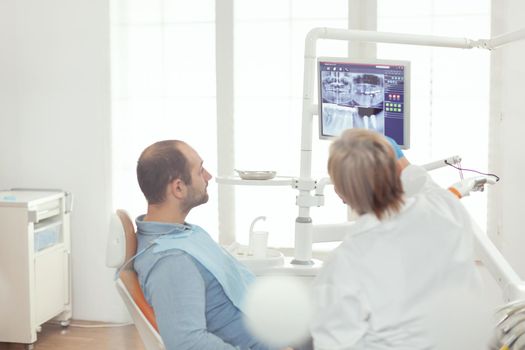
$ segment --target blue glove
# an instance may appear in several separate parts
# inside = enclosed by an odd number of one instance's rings
[[[403,158],[404,157],[404,153],[396,142],[396,141],[389,137],[385,135],[385,138],[389,141],[393,148],[397,159]]]

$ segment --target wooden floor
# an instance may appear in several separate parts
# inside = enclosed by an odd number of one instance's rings
[[[42,331],[37,334],[37,341],[34,345],[34,350],[120,350],[145,350],[134,325],[129,325],[116,327],[96,328],[84,328],[74,326],[75,324],[86,325],[93,325],[93,322],[84,322],[72,320],[70,327],[63,327],[57,324],[46,323],[42,327]],[[7,343],[0,343],[0,350],[22,350],[26,348],[23,344]]]

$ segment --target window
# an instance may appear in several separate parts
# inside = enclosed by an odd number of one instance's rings
[[[307,32],[315,27],[328,27],[347,28],[348,4],[346,0],[305,1],[301,0],[236,0],[235,6],[234,41],[235,59],[235,168],[247,170],[275,170],[280,175],[299,176],[299,169],[303,81],[304,43]],[[267,222],[257,224],[269,230],[269,246],[292,247],[294,240],[294,224],[299,211],[294,201],[298,192],[290,187],[268,187],[236,186],[235,191],[237,241],[247,245],[250,222],[261,214],[267,217]],[[323,221],[344,221],[347,209],[342,205],[334,206],[329,205],[324,208],[313,208],[311,214],[316,223]],[[314,141],[312,176],[326,176],[326,160],[328,141]],[[347,45],[344,41],[319,41],[318,51],[328,56],[347,56]],[[328,196],[328,202],[337,201],[334,196]]]
[[[420,47],[405,45],[378,44],[378,58],[406,59],[411,61],[411,76],[412,80],[411,95],[411,149],[405,153],[411,162],[419,164],[459,154],[462,158],[464,167],[483,171],[487,169],[488,163],[489,87],[490,54],[487,50]],[[425,0],[416,2],[407,0],[393,2],[386,0],[378,0],[378,31],[406,33],[477,39],[490,37],[490,0],[479,1]],[[475,193],[462,200],[482,228],[486,228],[486,194]],[[444,187],[448,186],[459,180],[458,172],[447,167],[431,172],[433,178]],[[477,174],[464,172],[466,178]]]
[[[134,216],[146,211],[146,203],[138,186],[135,172],[136,162],[142,150],[153,142],[166,139],[180,139],[189,143],[203,158],[205,166],[212,174],[216,173],[216,108],[215,85],[215,0],[196,0],[189,2],[181,0],[112,0],[112,91],[113,207],[126,209]],[[217,227],[216,183],[212,180],[209,185],[210,203],[191,212],[189,216],[198,215],[199,219],[195,221],[208,227]],[[206,218],[204,224],[199,218]],[[217,235],[216,230],[209,233]]]
[[[144,212],[146,204],[136,182],[135,167],[140,152],[151,143],[164,139],[183,139],[196,149],[213,175],[217,174],[217,146],[215,44],[215,9],[225,3],[212,0],[112,0],[113,184],[113,207],[125,208],[134,216]],[[299,176],[304,51],[306,32],[315,27],[348,28],[348,0],[234,0],[234,129],[232,136],[235,146],[235,168],[246,170],[275,170],[280,175]],[[411,60],[412,64],[411,150],[405,152],[413,163],[424,163],[458,154],[464,158],[463,166],[483,170],[487,168],[489,53],[484,50],[467,50],[378,44],[378,58]],[[489,38],[490,2],[472,0],[461,2],[448,0],[396,1],[378,0],[378,31],[476,38]],[[293,247],[297,191],[289,187],[265,187],[235,186],[235,222],[237,241],[247,245],[251,220],[262,215],[267,216],[267,223],[258,223],[269,231],[269,245]],[[191,211],[188,221],[203,225],[217,239],[218,217],[217,183],[213,179],[209,184],[210,202]],[[325,207],[310,210],[315,224],[345,220],[346,208],[328,186]],[[329,142],[313,135],[312,176],[318,178],[325,176]],[[344,41],[323,40],[318,42],[318,56],[347,56],[347,45]],[[484,227],[486,199],[483,195],[475,194],[463,201]],[[433,171],[433,175],[443,187],[459,180],[456,172],[449,169]],[[317,129],[317,118],[314,118],[314,134]]]

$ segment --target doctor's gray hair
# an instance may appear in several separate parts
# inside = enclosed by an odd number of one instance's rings
[[[384,137],[376,132],[363,129],[348,129],[331,144],[328,165],[328,172],[337,193],[346,203],[360,215],[372,212],[378,219],[382,219],[385,215],[399,212],[404,202],[403,197],[403,190],[400,178],[396,157],[390,144]]]
[[[185,142],[177,140],[163,140],[155,143],[146,148],[141,154],[137,163],[137,178],[140,187],[149,204],[157,204],[161,203],[165,200],[167,187],[174,179],[180,179],[185,183],[191,185],[191,174],[187,158],[179,148]]]

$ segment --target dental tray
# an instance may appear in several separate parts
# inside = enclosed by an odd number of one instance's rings
[[[276,171],[245,171],[234,169],[238,173],[240,178],[246,180],[268,180],[274,178],[276,175]]]

